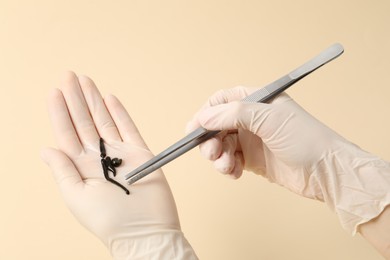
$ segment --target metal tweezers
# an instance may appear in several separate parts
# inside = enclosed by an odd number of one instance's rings
[[[267,102],[310,73],[334,59],[341,55],[344,50],[341,44],[336,43],[331,46],[312,59],[288,74],[260,89],[243,99],[242,102]],[[135,169],[124,177],[130,185],[151,173],[205,141],[219,133],[221,131],[210,131],[200,127],[156,156]]]

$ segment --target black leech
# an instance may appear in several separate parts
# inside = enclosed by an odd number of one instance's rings
[[[100,154],[103,171],[106,180],[120,187],[121,188],[129,195],[130,193],[128,189],[118,182],[114,180],[109,176],[108,171],[111,171],[113,174],[115,178],[116,175],[116,171],[115,167],[119,167],[122,163],[122,159],[114,158],[112,159],[108,156],[106,156],[106,152],[104,144],[104,140],[100,137],[100,150],[101,154]]]

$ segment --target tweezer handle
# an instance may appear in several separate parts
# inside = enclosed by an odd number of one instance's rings
[[[342,45],[336,43],[331,46],[312,59],[288,74],[269,84],[263,88],[258,90],[240,101],[245,102],[267,102],[310,73],[341,55],[344,51]],[[210,131],[201,127],[192,132],[182,139],[139,167],[135,169],[130,173],[125,176],[126,180],[131,179],[127,182],[131,184],[160,168],[174,159],[214,136],[221,131]]]

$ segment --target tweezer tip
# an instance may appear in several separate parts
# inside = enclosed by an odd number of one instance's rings
[[[125,180],[129,180],[130,179],[136,175],[137,175],[138,172],[134,171],[131,172],[126,175],[125,174],[125,178],[124,176]]]
[[[135,182],[134,179],[131,179],[127,181],[128,185],[131,185]]]

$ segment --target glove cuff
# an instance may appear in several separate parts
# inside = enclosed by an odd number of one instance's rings
[[[135,234],[118,236],[109,240],[109,249],[112,256],[115,260],[158,259],[169,259],[176,260],[183,259],[196,260],[198,259],[194,251],[182,232],[177,230],[159,230],[161,231]]]
[[[314,171],[317,181],[323,193],[324,199],[328,206],[336,212],[343,227],[354,235],[357,231],[359,225],[367,222],[380,215],[386,206],[390,205],[390,163],[364,151],[355,145],[350,143],[342,143],[337,146],[337,148],[327,153],[317,165]]]

